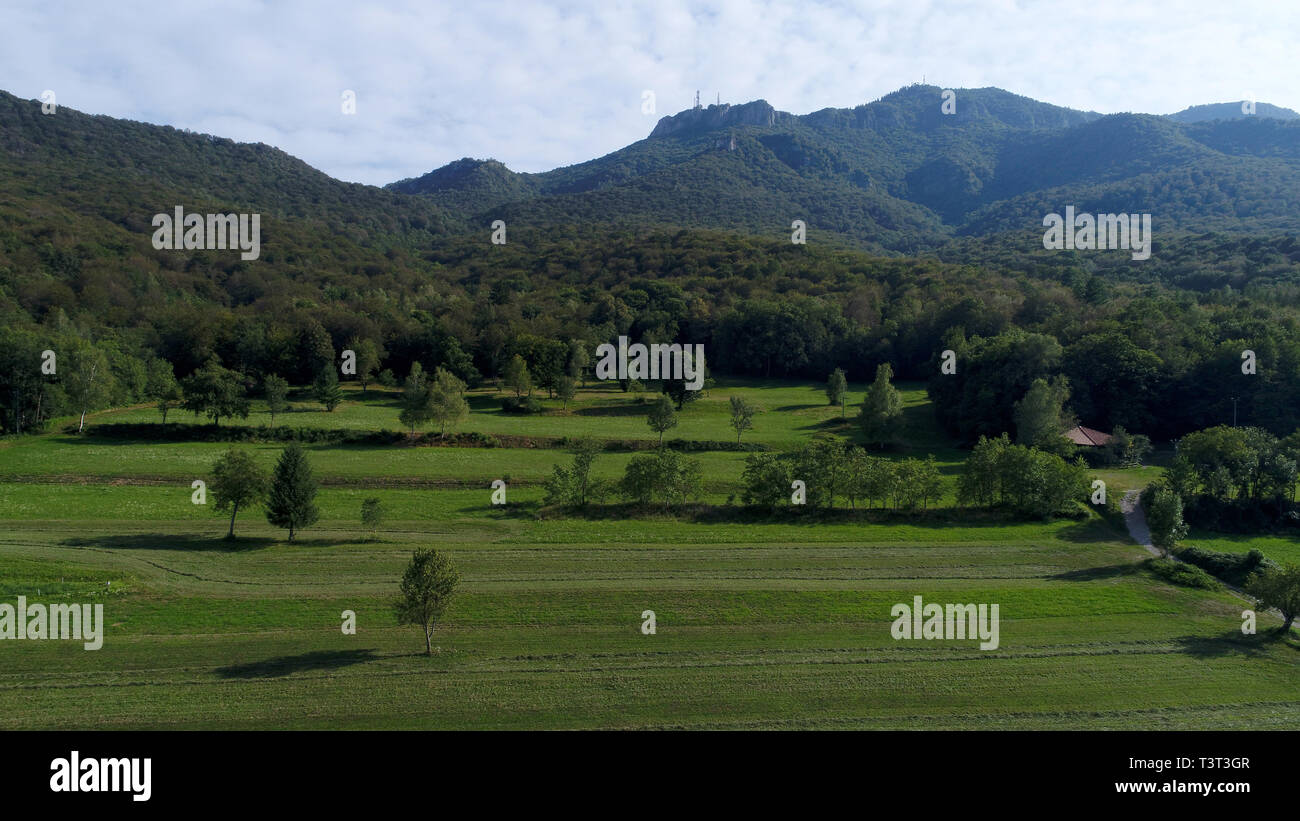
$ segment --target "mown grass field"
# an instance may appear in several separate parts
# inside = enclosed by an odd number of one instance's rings
[[[53,433],[0,444],[0,601],[102,602],[108,624],[103,649],[90,653],[73,641],[0,641],[0,728],[1053,728],[1300,728],[1300,641],[1239,634],[1242,603],[1230,595],[1174,587],[1142,569],[1145,552],[1100,517],[1047,523],[884,519],[874,522],[738,517],[730,521],[691,521],[669,517],[538,518],[540,487],[521,482],[505,509],[490,506],[487,482],[501,471],[537,482],[568,455],[551,449],[311,447],[323,519],[292,544],[256,510],[240,514],[235,544],[222,541],[228,519],[190,502],[189,480],[200,477],[226,445],[115,443]],[[397,626],[388,605],[411,549],[428,544],[448,551],[462,573],[462,586],[427,658],[418,629]],[[999,649],[981,652],[976,641],[894,641],[889,608],[917,595],[929,602],[1000,604]],[[836,413],[823,405],[793,422],[775,408],[816,402],[817,386],[746,389],[771,408],[752,433],[790,444]],[[719,389],[683,414],[683,438],[726,439],[724,411],[728,389]],[[928,425],[923,392],[908,392],[917,454],[933,447],[951,479],[962,456]],[[736,491],[742,453],[701,453],[713,503]],[[390,517],[373,539],[359,526],[358,508],[367,496],[380,496]],[[558,416],[534,419],[529,435],[574,435]],[[610,438],[645,438],[640,416],[598,416],[630,426]],[[1115,471],[1105,477],[1111,488],[1146,482],[1143,471]],[[627,455],[606,453],[596,462],[602,475],[615,477]],[[357,612],[357,635],[341,634],[340,613]],[[655,610],[657,634],[641,634],[641,612]],[[248,445],[268,466],[280,448]]]

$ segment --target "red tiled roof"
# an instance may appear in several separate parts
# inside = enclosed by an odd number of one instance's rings
[[[1076,445],[1098,447],[1103,446],[1111,440],[1111,435],[1106,433],[1082,426],[1077,426],[1065,432],[1064,436]]]

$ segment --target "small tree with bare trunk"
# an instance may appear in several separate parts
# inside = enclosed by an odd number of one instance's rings
[[[426,654],[432,655],[432,637],[435,623],[442,617],[459,582],[459,575],[447,555],[432,548],[416,549],[403,575],[400,585],[400,594],[394,606],[399,624],[411,624],[419,626],[424,630],[426,641]]]

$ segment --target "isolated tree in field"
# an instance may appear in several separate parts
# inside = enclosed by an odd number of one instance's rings
[[[426,654],[432,655],[432,636],[436,622],[443,616],[460,579],[459,575],[448,557],[434,548],[416,550],[403,575],[400,585],[400,594],[394,606],[398,623],[416,625],[423,629],[426,640]]]
[[[688,382],[684,379],[663,379],[661,383],[661,393],[665,394],[672,399],[677,410],[682,410],[686,404],[701,399],[714,380],[706,379],[701,390],[694,390],[688,387]],[[633,386],[638,383],[634,379]]]
[[[661,395],[649,412],[647,419],[647,424],[651,429],[659,434],[659,447],[662,448],[664,432],[678,426],[678,417],[672,401],[667,395]]]
[[[288,410],[289,404],[287,400],[288,384],[286,380],[276,375],[272,374],[265,377],[263,387],[267,408],[271,416],[273,427],[275,423],[275,418],[277,414]]]
[[[1260,606],[1279,610],[1284,618],[1284,623],[1279,632],[1285,633],[1289,631],[1294,620],[1300,613],[1300,565],[1288,564],[1279,566],[1263,568],[1252,573],[1244,585],[1245,592],[1258,599]]]
[[[1181,496],[1162,484],[1151,495],[1151,502],[1145,516],[1149,527],[1153,546],[1159,548],[1166,557],[1187,534],[1188,528],[1183,519],[1183,508]]]
[[[268,483],[266,474],[256,463],[251,454],[231,448],[213,465],[211,487],[215,502],[215,509],[221,511],[230,510],[230,524],[227,539],[233,540],[235,519],[240,509],[255,506],[266,496]]]
[[[842,369],[836,368],[829,377],[826,389],[826,393],[830,404],[840,406],[842,417],[844,417],[848,391],[846,378]]]
[[[758,408],[739,397],[733,395],[730,400],[731,415],[730,424],[737,433],[737,442],[740,443],[742,433],[752,428],[754,415],[758,412]]]
[[[566,372],[568,376],[585,386],[585,377],[590,360],[586,346],[581,340],[571,340],[567,353]]]
[[[506,388],[513,391],[517,398],[526,394],[531,396],[532,388],[532,379],[526,363],[520,355],[515,354],[506,367],[504,379]]]
[[[363,526],[369,530],[372,539],[375,535],[377,530],[384,521],[385,513],[380,499],[376,497],[369,497],[363,501],[361,508],[361,519]]]
[[[87,412],[105,407],[111,398],[113,377],[106,357],[102,350],[88,343],[82,343],[75,346],[60,362],[59,374],[70,407],[80,414],[78,433],[82,432]]]
[[[556,389],[557,397],[561,399],[563,409],[567,410],[567,403],[573,399],[576,394],[577,384],[573,376],[563,375],[557,380]]]
[[[348,349],[354,350],[356,358],[356,377],[362,386],[363,394],[367,391],[369,383],[375,380],[383,354],[379,346],[372,340],[354,338],[348,345]]]
[[[182,407],[197,414],[203,413],[213,420],[214,426],[218,425],[221,417],[233,417],[246,418],[249,413],[249,403],[241,380],[238,374],[221,366],[219,359],[213,356],[204,366],[182,381],[183,400]]]
[[[343,397],[337,374],[332,366],[321,370],[313,384],[313,397],[324,406],[327,412],[332,412],[341,402]]]
[[[420,363],[417,361],[412,363],[411,369],[404,383],[399,420],[413,435],[416,428],[428,422],[431,417],[431,410],[430,406],[431,392],[427,377]]]
[[[165,429],[168,414],[171,409],[177,407],[181,398],[180,386],[175,377],[172,365],[164,359],[156,358],[149,361],[147,368],[146,390],[148,398],[154,402],[155,406],[162,416],[162,423]]]
[[[428,409],[429,417],[440,427],[440,433],[445,435],[447,425],[459,423],[468,417],[469,407],[463,396],[467,384],[445,369],[438,367],[434,379],[429,389]]]
[[[903,403],[901,394],[891,383],[893,373],[892,368],[887,362],[878,366],[875,381],[868,387],[862,406],[860,420],[867,442],[882,446],[896,438],[901,423]]]
[[[293,540],[297,530],[308,527],[317,521],[319,513],[314,501],[318,488],[304,450],[298,442],[291,442],[283,451],[275,467],[268,496],[266,515],[270,524],[289,529],[289,541]]]

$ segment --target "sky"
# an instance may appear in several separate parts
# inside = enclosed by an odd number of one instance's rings
[[[543,171],[601,156],[647,136],[659,118],[691,107],[697,89],[703,102],[763,100],[792,113],[861,105],[917,81],[954,89],[994,86],[1050,103],[1099,112],[1171,113],[1195,104],[1253,99],[1300,110],[1300,4],[1285,0],[1019,2],[1015,0],[863,2],[797,2],[648,0],[644,2],[366,2],[362,0],[171,2],[0,2],[0,89],[30,100],[50,89],[59,106],[273,145],[340,179],[378,185],[421,174],[461,157],[495,158],[517,171]],[[354,93],[355,114],[343,114],[345,91]]]

